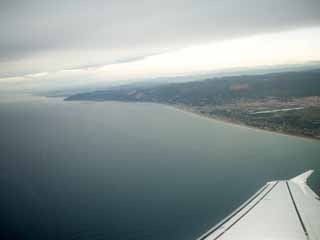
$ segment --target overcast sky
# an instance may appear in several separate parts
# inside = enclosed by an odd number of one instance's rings
[[[94,70],[99,70],[99,81],[110,81],[121,79],[176,74],[183,74],[183,67],[196,71],[233,67],[238,66],[235,62],[241,62],[240,58],[230,64],[224,59],[221,64],[217,59],[201,61],[204,67],[191,62],[176,67],[172,60],[168,66],[168,59],[182,60],[181,54],[187,58],[194,56],[201,59],[206,51],[205,47],[210,48],[210,54],[218,56],[232,56],[231,46],[234,53],[241,54],[241,45],[255,57],[248,45],[259,44],[254,50],[259,51],[267,38],[277,48],[287,45],[282,40],[289,41],[293,36],[298,42],[291,44],[292,48],[286,51],[317,48],[315,41],[319,40],[320,13],[320,0],[166,0],[106,0],[102,1],[96,0],[85,1],[81,0],[30,0],[26,1],[16,0],[0,0],[0,84],[14,82],[19,85],[33,77],[40,78],[44,81],[54,81],[59,78],[71,84],[83,79],[96,78]],[[287,52],[282,52],[278,59],[283,61],[267,58],[259,60],[262,65],[268,65],[275,60],[275,64],[279,63],[312,60],[320,60],[320,56],[315,54],[301,57],[301,51],[287,58],[283,57]],[[252,59],[244,61],[250,67]],[[73,78],[71,83],[69,78],[70,68]],[[208,65],[208,62],[215,62],[215,65]],[[127,75],[122,73],[128,69]],[[265,35],[265,39],[258,38]],[[317,54],[319,49],[314,49]]]

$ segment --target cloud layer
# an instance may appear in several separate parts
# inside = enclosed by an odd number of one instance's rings
[[[274,32],[303,27],[315,26],[320,24],[320,1],[314,0],[202,0],[195,1],[191,0],[110,0],[106,1],[98,0],[85,1],[81,0],[30,0],[26,1],[10,0],[2,0],[0,10],[0,27],[1,31],[0,46],[0,76],[11,76],[38,72],[53,71],[90,65],[101,65],[189,46],[195,44],[231,39],[261,33]]]
[[[77,88],[104,86],[126,82],[135,81],[138,79],[150,79],[159,77],[188,75],[229,69],[291,64],[299,64],[313,61],[320,60],[320,27],[310,28],[273,33],[267,33],[210,43],[197,45],[141,58],[133,59],[100,66],[89,66],[78,68],[60,70],[48,72],[40,72],[12,77],[0,78],[0,90],[7,92],[21,90],[29,91],[53,90],[64,89],[72,87]]]

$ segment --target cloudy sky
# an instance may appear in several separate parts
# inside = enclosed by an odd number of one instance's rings
[[[100,82],[107,83],[119,82],[130,79],[141,79],[162,76],[172,76],[239,67],[248,67],[294,63],[301,63],[320,60],[320,19],[320,0],[314,0],[160,0],[87,0],[30,0],[26,1],[10,0],[0,0],[0,89],[13,89],[54,88]]]

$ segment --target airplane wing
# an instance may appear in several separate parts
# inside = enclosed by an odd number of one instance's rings
[[[269,182],[257,192],[247,201],[232,213],[210,230],[198,238],[198,240],[291,240],[320,240],[320,198],[308,186],[306,182],[308,177],[312,174],[313,170],[310,170],[294,178],[284,181],[277,181]]]

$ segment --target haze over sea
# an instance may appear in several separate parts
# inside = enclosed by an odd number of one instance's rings
[[[190,240],[194,239],[210,228],[238,206],[268,181],[278,179],[288,179],[309,169],[316,169],[315,175],[310,178],[310,184],[318,193],[320,188],[320,141],[287,136],[228,124],[208,119],[161,105],[144,103],[92,102],[65,102],[58,98],[33,98],[28,100],[6,101],[0,102],[0,162],[1,166],[0,183],[1,198],[0,205],[0,239],[68,239],[179,240]]]

